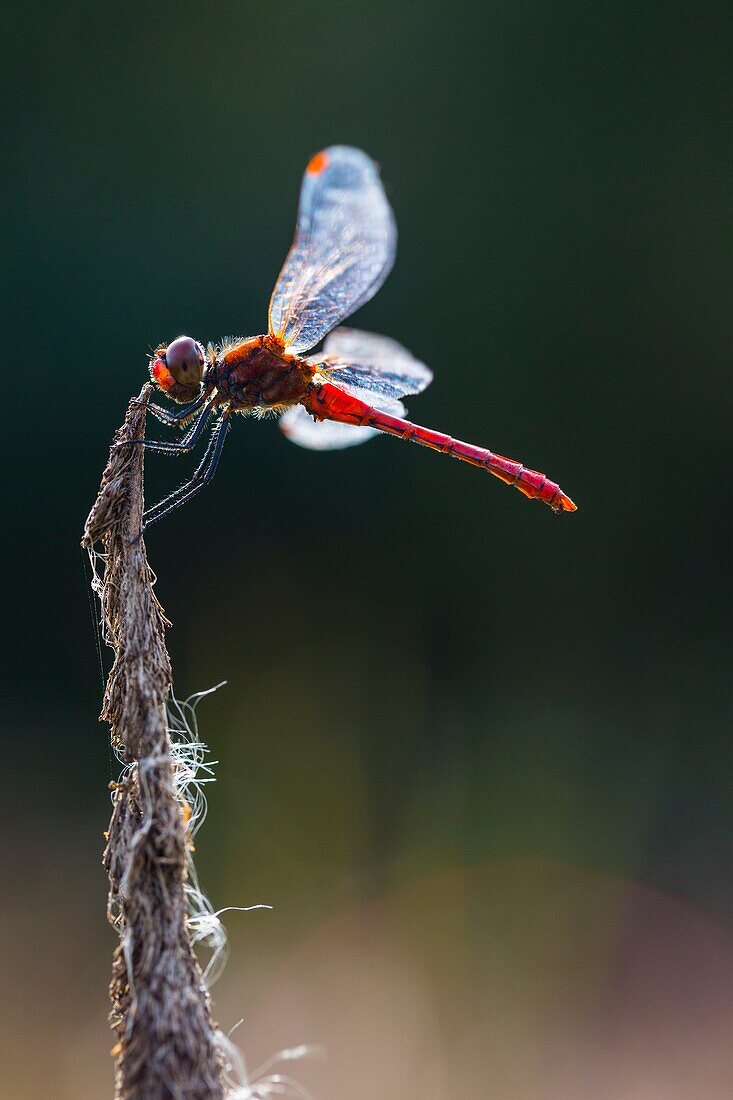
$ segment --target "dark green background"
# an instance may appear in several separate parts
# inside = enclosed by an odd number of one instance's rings
[[[15,960],[10,976],[17,1046],[55,1018],[60,990],[74,986],[78,1015],[102,1021],[111,937],[103,927],[104,881],[98,866],[111,766],[104,728],[95,724],[101,689],[78,542],[114,430],[145,377],[148,350],[184,331],[203,341],[263,330],[270,290],[291,239],[301,170],[313,151],[332,142],[360,145],[379,161],[401,234],[395,272],[354,323],[396,337],[435,369],[434,385],[407,406],[416,420],[546,470],[579,504],[578,514],[560,518],[470,469],[388,439],[325,455],[290,447],[271,422],[238,421],[212,487],[148,534],[160,597],[175,625],[169,637],[179,695],[230,681],[199,713],[221,773],[199,845],[199,873],[216,904],[272,901],[275,914],[230,920],[241,972],[254,972],[260,948],[276,961],[329,914],[388,895],[394,884],[525,856],[588,868],[655,888],[730,927],[733,916],[733,756],[729,720],[730,639],[731,185],[730,5],[687,3],[329,3],[16,5],[3,16],[4,158],[2,220],[5,394],[3,492],[5,814],[13,900],[1,903]],[[151,455],[147,462],[149,500],[173,487],[193,463]],[[243,1015],[267,983],[266,974],[237,988]],[[18,1097],[35,1095],[27,1069],[12,1078]],[[106,1087],[104,1024],[93,1035]],[[81,1096],[77,1065],[67,1095]]]

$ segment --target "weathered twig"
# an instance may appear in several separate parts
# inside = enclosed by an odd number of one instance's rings
[[[223,1067],[207,994],[186,928],[187,827],[175,796],[165,704],[171,687],[171,666],[164,639],[165,617],[153,590],[153,577],[140,534],[143,508],[143,448],[113,445],[97,499],[84,526],[83,546],[90,550],[102,540],[106,562],[100,590],[106,639],[114,650],[114,663],[107,684],[101,718],[110,723],[112,744],[128,767],[114,788],[112,817],[103,861],[109,875],[108,918],[121,937],[113,962],[110,1021],[116,1033],[116,1100],[213,1100],[224,1097]],[[153,387],[146,385],[138,398],[132,400],[114,442],[145,436],[146,405]]]

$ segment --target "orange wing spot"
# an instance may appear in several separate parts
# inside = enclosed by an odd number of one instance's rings
[[[325,152],[321,151],[312,157],[307,166],[307,172],[311,175],[319,175],[327,166],[329,162],[329,159]]]

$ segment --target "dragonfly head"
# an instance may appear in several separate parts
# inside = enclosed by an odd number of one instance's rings
[[[168,345],[160,345],[151,359],[150,374],[152,381],[165,393],[175,401],[185,403],[196,399],[200,392],[200,387],[204,369],[204,349],[199,343],[187,336],[180,336]]]

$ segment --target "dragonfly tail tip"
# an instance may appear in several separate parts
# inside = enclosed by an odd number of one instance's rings
[[[557,512],[573,512],[577,511],[577,506],[569,496],[562,492],[561,492],[554,510]]]

